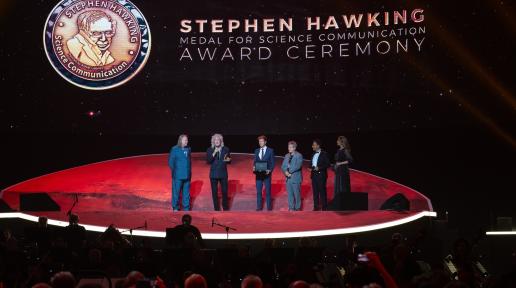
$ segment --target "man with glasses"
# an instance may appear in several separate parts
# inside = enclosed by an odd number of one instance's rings
[[[79,31],[75,36],[67,41],[67,46],[70,52],[77,61],[88,66],[97,67],[104,66],[113,63],[115,60],[109,50],[114,36],[116,32],[116,21],[112,20],[110,16],[103,11],[95,10],[91,10],[80,14],[77,19],[77,24]]]

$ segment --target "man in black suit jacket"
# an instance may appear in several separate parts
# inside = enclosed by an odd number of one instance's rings
[[[257,138],[259,146],[254,152],[253,171],[256,175],[257,202],[257,207],[256,211],[260,211],[263,209],[262,198],[262,194],[263,186],[265,186],[266,202],[267,210],[270,211],[272,210],[271,182],[272,174],[275,164],[275,159],[274,150],[266,145],[267,143],[267,136],[262,135]],[[266,162],[267,167],[266,171],[256,171],[256,162]]]
[[[221,134],[213,134],[211,141],[212,145],[207,150],[207,161],[210,165],[210,180],[212,191],[212,196],[214,208],[216,211],[220,211],[218,196],[218,184],[220,181],[222,193],[222,207],[225,211],[229,209],[228,204],[228,179],[227,164],[229,164],[231,160],[230,155],[230,151],[228,147],[224,146],[223,137]]]
[[[69,225],[65,227],[63,231],[64,233],[64,238],[67,244],[68,249],[77,254],[80,254],[86,243],[86,231],[84,226],[79,225],[79,218],[77,214],[70,213],[69,218]]]
[[[330,161],[327,153],[321,149],[321,140],[315,139],[312,144],[312,148],[314,152],[312,156],[311,163],[311,168],[308,169],[311,171],[311,176],[313,193],[313,197],[314,211],[319,210],[319,203],[323,211],[327,209],[327,192],[326,188],[327,178],[327,170],[330,166]]]
[[[192,217],[188,214],[183,214],[181,221],[183,223],[172,228],[166,228],[166,242],[169,247],[174,248],[203,248],[204,244],[201,233],[197,227],[191,224],[192,222]],[[189,239],[187,236],[193,237]],[[190,240],[194,240],[193,242],[189,242]]]

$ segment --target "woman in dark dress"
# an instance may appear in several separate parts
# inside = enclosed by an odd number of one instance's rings
[[[339,148],[335,155],[335,162],[334,167],[335,175],[334,192],[334,196],[332,204],[332,210],[344,210],[344,197],[343,195],[351,192],[350,178],[349,167],[353,160],[349,143],[345,136],[339,136],[337,140],[337,144]]]

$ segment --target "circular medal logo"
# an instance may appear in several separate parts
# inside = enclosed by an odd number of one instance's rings
[[[54,69],[65,79],[75,85],[87,89],[100,90],[116,87],[128,81],[138,73],[144,66],[150,53],[151,43],[150,29],[142,13],[129,0],[62,0],[52,11],[46,21],[43,38],[46,54]]]

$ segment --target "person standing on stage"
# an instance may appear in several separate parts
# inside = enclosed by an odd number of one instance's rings
[[[210,181],[211,185],[214,210],[219,211],[220,209],[218,195],[218,183],[220,183],[222,194],[222,207],[224,211],[228,210],[228,179],[227,164],[229,164],[231,160],[230,155],[230,151],[228,147],[224,146],[223,137],[221,134],[214,134],[211,138],[211,146],[207,150],[207,163],[210,164]]]
[[[309,168],[311,175],[313,194],[314,211],[318,211],[321,207],[323,211],[327,209],[327,192],[326,188],[327,176],[327,169],[330,165],[329,157],[326,152],[321,149],[321,142],[319,139],[315,139],[312,144],[312,148],[314,152],[311,161],[311,168]]]
[[[334,197],[331,205],[332,210],[344,210],[344,198],[346,194],[351,192],[349,165],[354,161],[351,155],[351,151],[349,143],[346,137],[340,135],[337,139],[337,144],[339,148],[335,155],[335,162],[334,166],[335,174]]]
[[[266,146],[267,140],[267,136],[262,135],[257,138],[258,140],[259,148],[256,149],[254,153],[255,155],[253,163],[253,171],[256,176],[257,202],[257,211],[262,211],[262,189],[265,184],[267,210],[272,211],[271,187],[271,182],[272,172],[274,168],[274,152],[272,148]],[[256,166],[257,162],[266,163],[266,169],[263,171],[257,169]]]
[[[300,211],[301,207],[301,196],[300,191],[302,180],[302,168],[303,158],[301,154],[296,151],[297,147],[297,143],[294,141],[288,141],[288,152],[285,156],[281,168],[286,178],[286,185],[288,197],[288,201],[289,211]]]
[[[188,211],[190,210],[190,193],[191,171],[191,150],[188,146],[188,136],[184,134],[179,136],[177,145],[173,146],[170,152],[168,162],[172,175],[172,205],[173,211],[179,211],[179,195],[182,190],[182,206],[183,210]]]

